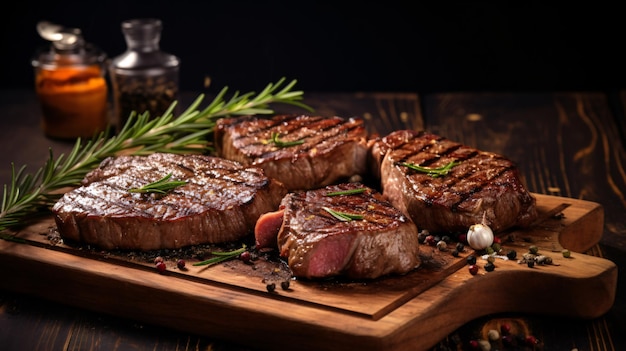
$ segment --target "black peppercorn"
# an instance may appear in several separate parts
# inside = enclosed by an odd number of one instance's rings
[[[516,258],[517,256],[517,252],[514,250],[509,250],[506,255],[507,257],[507,258],[511,259],[511,260]]]
[[[456,250],[459,252],[463,252],[464,250],[464,244],[460,242],[456,244]]]
[[[475,265],[476,263],[476,257],[473,255],[469,255],[466,260],[469,265]]]

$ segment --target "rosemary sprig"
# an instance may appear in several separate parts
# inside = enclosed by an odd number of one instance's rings
[[[402,165],[411,169],[414,170],[425,173],[434,178],[447,175],[451,169],[455,166],[459,164],[458,162],[452,161],[447,164],[441,167],[436,168],[428,167],[424,167],[410,163],[403,162]]]
[[[293,105],[312,111],[311,107],[301,102],[303,95],[303,91],[293,91],[296,79],[283,87],[284,77],[274,84],[270,83],[258,94],[251,92],[244,94],[234,93],[230,99],[225,99],[228,88],[223,88],[204,110],[198,109],[204,98],[204,94],[200,94],[192,104],[175,119],[173,113],[177,101],[162,115],[150,120],[148,112],[137,115],[134,111],[117,135],[111,137],[104,131],[85,143],[78,139],[69,155],[62,154],[55,159],[50,148],[48,161],[33,174],[27,174],[25,164],[17,171],[12,163],[12,177],[9,185],[5,184],[0,211],[0,231],[23,224],[23,219],[28,216],[38,214],[51,208],[61,195],[61,189],[78,186],[85,175],[106,158],[124,154],[145,155],[157,152],[163,152],[183,154],[196,153],[204,153],[211,150],[211,138],[217,119],[233,115],[262,114],[271,114],[270,104],[281,103]]]
[[[265,144],[273,144],[278,147],[282,148],[283,147],[288,147],[303,144],[304,140],[303,139],[292,141],[286,141],[280,140],[280,134],[275,132],[274,131],[271,135],[271,139],[264,141]]]
[[[341,191],[329,192],[324,195],[326,196],[333,196],[348,195],[359,194],[364,192],[367,191],[367,188],[357,188],[353,189],[345,190]]]
[[[187,184],[187,181],[182,181],[170,180],[172,173],[170,173],[162,178],[156,181],[142,186],[137,188],[130,188],[128,191],[132,193],[152,193],[165,194],[170,191],[174,189],[183,185]]]
[[[242,243],[242,247],[236,250],[224,252],[211,252],[211,254],[215,256],[210,259],[199,262],[193,264],[193,266],[201,266],[214,264],[228,260],[233,259],[237,257],[247,249],[246,245]]]
[[[344,212],[334,210],[328,207],[322,207],[322,209],[323,209],[337,219],[341,221],[361,220],[365,217],[362,215]]]

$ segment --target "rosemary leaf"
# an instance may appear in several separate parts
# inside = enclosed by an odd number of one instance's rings
[[[180,186],[187,184],[187,181],[174,181],[176,180],[169,181],[172,176],[172,172],[162,178],[154,182],[145,185],[138,188],[132,188],[127,191],[134,193],[152,193],[165,194],[170,191]]]
[[[334,210],[328,207],[322,207],[322,210],[323,209],[337,219],[341,221],[345,221],[358,220],[362,219],[365,217],[363,215],[348,213]]]
[[[209,259],[199,262],[193,264],[193,266],[200,266],[209,265],[217,263],[236,258],[247,249],[246,245],[242,243],[242,247],[236,250],[224,252],[211,252],[211,254],[215,256]]]
[[[451,169],[455,166],[459,164],[458,162],[452,161],[447,164],[441,167],[435,168],[428,167],[424,167],[410,163],[403,162],[402,165],[411,169],[417,171],[425,173],[434,178],[447,175]]]
[[[364,192],[367,191],[367,188],[354,188],[356,189],[352,189],[341,191],[329,192],[324,195],[328,196],[333,196],[348,195],[359,194]]]
[[[278,147],[288,147],[302,144],[305,142],[302,139],[293,141],[284,141],[280,139],[280,137],[279,133],[273,132],[271,135],[271,139],[264,142],[266,144],[273,144]]]
[[[203,110],[199,109],[205,94],[200,94],[184,112],[175,119],[172,113],[175,103],[161,116],[151,120],[147,114],[131,113],[127,121],[116,135],[112,136],[106,132],[102,132],[85,142],[79,138],[71,152],[66,156],[62,154],[55,159],[51,150],[47,162],[33,174],[25,173],[26,166],[20,167],[16,173],[13,163],[11,183],[4,186],[0,214],[0,231],[22,225],[26,217],[51,208],[60,197],[59,189],[79,186],[81,181],[87,173],[99,165],[105,158],[124,154],[137,155],[146,155],[157,152],[165,152],[181,154],[198,154],[212,151],[211,138],[217,119],[234,115],[242,115],[252,113],[274,113],[268,106],[279,103],[293,105],[312,111],[312,108],[302,103],[303,92],[292,90],[297,80],[284,85],[286,79],[282,78],[275,83],[268,84],[259,94],[235,92],[229,100],[225,99],[228,90],[225,86]]]

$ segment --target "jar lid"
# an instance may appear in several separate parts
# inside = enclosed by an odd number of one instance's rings
[[[67,66],[103,64],[106,60],[107,56],[102,50],[92,44],[85,42],[80,29],[64,27],[47,21],[42,21],[37,24],[37,30],[42,38],[51,42],[51,45],[40,48],[36,53],[32,61],[32,66],[37,67],[50,68],[62,66]]]

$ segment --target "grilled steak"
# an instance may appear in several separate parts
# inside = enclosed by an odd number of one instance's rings
[[[371,279],[391,274],[404,274],[418,267],[420,263],[418,241],[418,231],[415,224],[383,198],[380,193],[359,183],[343,183],[319,189],[289,193],[282,201],[280,211],[262,215],[257,224],[255,235],[258,247],[271,246],[278,247],[281,256],[286,258],[294,275],[303,278],[322,278],[341,276],[353,279]],[[330,196],[333,192],[344,192],[356,189],[365,190],[361,193]],[[351,220],[336,218],[347,214],[355,217]]]
[[[522,183],[516,165],[510,160],[500,155],[475,149],[430,133],[405,130],[393,132],[378,141],[372,148],[373,158],[380,160],[380,174],[383,193],[394,205],[413,220],[420,228],[435,232],[452,232],[467,231],[468,227],[477,223],[481,223],[484,215],[489,226],[496,232],[515,226],[526,227],[537,218],[535,200]],[[455,164],[448,173],[440,176],[434,176],[425,172],[409,168],[407,164],[431,168],[444,167],[454,161]]]
[[[181,247],[205,243],[218,243],[236,240],[252,233],[257,219],[262,214],[276,209],[287,192],[283,186],[265,175],[262,169],[254,167],[245,167],[235,162],[219,158],[199,155],[183,155],[155,153],[149,156],[122,156],[105,160],[84,178],[82,186],[67,193],[54,205],[53,210],[59,231],[63,238],[94,245],[104,249],[133,249],[146,250]],[[143,193],[130,193],[128,189],[137,188],[160,179],[170,173],[173,179],[188,182],[161,196]]]
[[[318,116],[294,115],[279,115],[271,118],[244,116],[219,120],[215,132],[215,144],[217,153],[222,157],[240,162],[245,165],[252,165],[262,167],[267,175],[282,182],[288,190],[309,190],[336,183],[355,175],[363,175],[366,171],[368,148],[366,140],[367,134],[361,119],[345,119],[338,117],[326,118]]]

